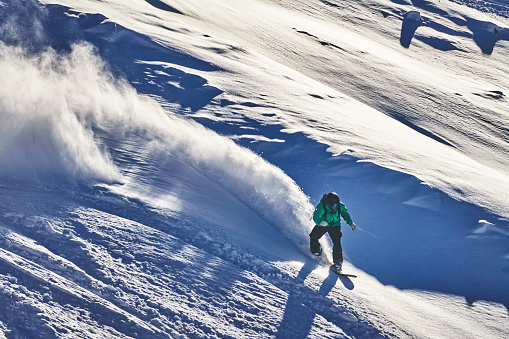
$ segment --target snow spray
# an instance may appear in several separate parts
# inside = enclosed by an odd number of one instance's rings
[[[184,161],[222,187],[287,237],[304,252],[309,252],[309,217],[314,209],[308,198],[296,183],[282,171],[251,151],[189,119],[183,119],[164,109],[153,99],[141,95],[125,81],[114,78],[89,43],[74,44],[68,53],[58,53],[51,49],[34,55],[27,53],[22,48],[0,45],[0,72],[4,75],[0,80],[0,176],[24,180],[50,181],[55,178],[76,182],[87,181],[122,182],[121,170],[114,164],[102,136],[108,135],[120,140],[130,133],[141,134],[148,144],[139,146],[153,151],[168,152]]]

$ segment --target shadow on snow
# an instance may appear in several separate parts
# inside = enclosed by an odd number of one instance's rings
[[[482,234],[474,233],[479,227],[479,220],[488,220],[503,228],[509,226],[506,222],[474,205],[455,200],[438,190],[425,185],[413,176],[384,168],[368,162],[358,162],[356,158],[346,154],[334,157],[327,151],[328,146],[309,139],[302,133],[288,134],[280,131],[281,126],[266,126],[244,117],[245,124],[251,127],[250,134],[260,133],[266,138],[286,141],[282,142],[253,141],[248,138],[237,138],[238,143],[251,149],[282,169],[299,184],[316,205],[324,192],[337,191],[359,228],[354,232],[345,229],[342,240],[346,259],[384,284],[391,285],[401,289],[417,289],[463,296],[469,304],[479,300],[499,302],[509,308],[509,295],[505,292],[509,283],[509,267],[505,258],[508,250],[507,236],[500,234]],[[240,135],[244,133],[240,126],[201,118],[197,120],[202,124],[225,135]]]

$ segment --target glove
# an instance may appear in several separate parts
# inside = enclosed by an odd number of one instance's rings
[[[326,226],[329,224],[324,220],[323,219],[320,223],[320,226]]]
[[[356,229],[357,228],[355,223],[353,222],[349,223],[349,224],[354,232]]]

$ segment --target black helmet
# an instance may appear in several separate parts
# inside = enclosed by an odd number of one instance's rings
[[[330,192],[332,193],[328,193],[326,198],[326,202],[330,209],[331,208],[337,208],[340,202],[339,196],[334,192]],[[336,204],[336,206],[334,207],[332,206]]]

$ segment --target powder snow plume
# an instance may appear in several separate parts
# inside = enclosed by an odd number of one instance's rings
[[[63,178],[70,182],[123,182],[121,171],[114,163],[109,154],[108,147],[100,136],[104,134],[121,141],[130,134],[141,136],[148,152],[168,152],[189,164],[250,208],[268,222],[278,228],[284,228],[284,233],[300,245],[307,244],[307,225],[313,208],[308,198],[290,177],[282,171],[249,150],[195,122],[177,117],[164,109],[152,99],[140,95],[126,82],[113,77],[90,44],[80,43],[72,46],[71,52],[59,53],[51,49],[32,55],[22,48],[0,45],[0,71],[4,75],[0,80],[0,115],[2,122],[0,129],[0,175],[5,178],[43,183]]]
[[[117,181],[122,178],[106,153],[94,139],[92,128],[97,115],[113,106],[112,102],[118,100],[119,96],[114,84],[108,82],[97,66],[98,60],[92,55],[90,45],[76,45],[70,54],[62,56],[50,49],[40,54],[31,55],[21,48],[11,47],[1,44],[0,49],[0,71],[4,75],[0,80],[0,114],[2,121],[0,128],[0,174],[4,177],[9,177],[20,180],[46,180],[63,176],[70,181],[85,180]]]

